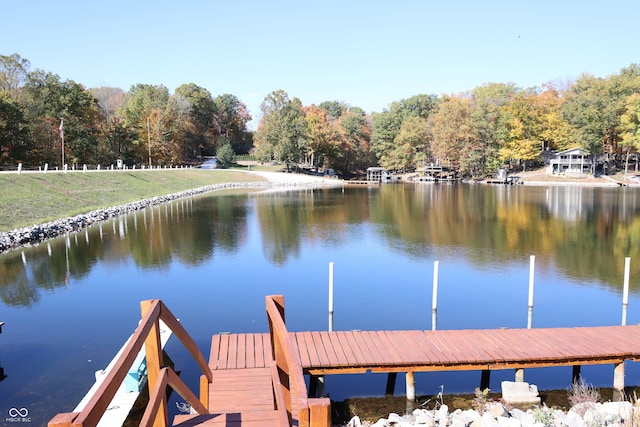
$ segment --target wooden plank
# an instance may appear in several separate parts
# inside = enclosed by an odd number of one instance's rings
[[[227,357],[227,369],[237,369],[237,362],[238,340],[238,334],[229,334],[228,348]]]
[[[337,333],[335,332],[327,332],[326,336],[330,343],[335,353],[338,360],[337,366],[349,366],[350,362],[351,354],[347,354],[344,349]]]
[[[346,331],[342,337],[345,339],[342,341],[343,347],[348,346],[351,352],[354,356],[356,361],[355,366],[362,366],[366,365],[367,360],[364,353],[362,348],[357,344],[354,334],[358,331]]]
[[[401,363],[405,365],[411,363],[411,358],[406,357],[407,353],[406,349],[399,346],[389,338],[387,331],[376,331],[380,344],[386,347],[393,360],[399,361]]]
[[[370,349],[367,341],[364,337],[362,331],[352,331],[352,341],[350,343],[358,348],[359,354],[363,361],[363,366],[368,367],[380,365],[380,361],[377,360],[374,354],[376,348]]]
[[[390,353],[390,349],[382,343],[377,332],[373,331],[362,331],[360,334],[367,344],[370,351],[371,356],[375,357],[376,361],[375,365],[391,366],[398,363],[398,360],[394,360],[394,357]]]
[[[298,350],[298,355],[300,359],[302,367],[310,366],[311,364],[310,358],[307,350],[306,345],[304,345],[304,333],[294,333],[294,344]]]
[[[313,339],[310,331],[308,332],[302,332],[302,342],[303,344],[309,359],[309,366],[320,366],[321,362],[320,357],[315,347]],[[298,352],[301,353],[301,351]]]
[[[439,365],[443,363],[443,356],[436,347],[431,339],[429,338],[432,331],[406,331],[403,335],[409,340],[409,346],[415,349],[415,351],[419,353],[419,360],[426,360],[430,361],[432,365]]]
[[[464,343],[468,350],[467,350],[477,364],[484,364],[494,359],[495,357],[490,347],[485,345],[486,343],[482,338],[470,331],[460,331],[458,339]]]
[[[216,427],[280,427],[279,425],[276,411],[246,411],[233,413],[216,413],[204,415],[177,415],[174,419],[174,427],[180,427],[205,426]]]
[[[235,368],[242,369],[251,366],[247,366],[247,346],[246,348],[247,336],[249,334],[237,334],[236,360],[236,364]]]
[[[212,336],[212,340],[209,359],[209,365],[210,369],[217,369],[217,364],[219,360],[220,342],[221,337],[218,333]]]
[[[327,349],[324,347],[321,336],[320,337],[320,332],[316,331],[311,331],[311,335],[313,342],[314,347],[318,355],[319,359],[319,363],[323,366],[331,366],[330,359],[328,355]]]
[[[470,333],[466,330],[441,330],[441,336],[445,337],[452,345],[459,363],[480,363],[483,359],[478,352],[476,346],[470,344],[468,341]]]
[[[353,350],[349,344],[347,332],[341,331],[337,331],[332,334],[332,338],[334,342],[334,346],[337,346],[336,341],[338,342],[343,353],[345,357],[345,366],[352,366],[357,364],[357,360],[356,356],[353,351]]]
[[[326,353],[328,357],[330,366],[339,366],[343,365],[343,360],[340,359],[335,348],[334,349],[333,344],[329,336],[329,332],[324,332],[318,332],[321,339],[323,347],[326,349]]]
[[[255,355],[255,367],[269,367],[267,360],[271,358],[270,347],[266,347],[265,341],[269,343],[269,338],[267,334],[261,333],[263,334],[254,334],[254,343],[255,347],[254,351]]]
[[[228,369],[228,354],[229,346],[230,334],[221,334],[220,337],[220,349],[218,355],[218,361],[215,369]]]
[[[430,364],[435,365],[444,364],[446,360],[444,356],[433,343],[430,337],[432,335],[432,331],[407,331],[401,336],[408,340],[408,344],[409,348],[414,348],[416,352],[421,352],[421,359],[430,361]]]

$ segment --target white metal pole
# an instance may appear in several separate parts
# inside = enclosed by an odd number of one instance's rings
[[[432,304],[432,330],[436,330],[437,326],[437,297],[438,291],[439,261],[434,261],[433,285]]]
[[[624,276],[623,300],[622,326],[625,326],[627,322],[627,310],[628,306],[629,286],[630,264],[630,257],[625,257]]]
[[[333,331],[333,321],[334,303],[333,301],[334,297],[333,293],[334,283],[334,263],[330,261],[329,266],[329,299],[328,303],[329,311],[329,332]]]
[[[530,258],[529,286],[528,301],[528,326],[529,330],[532,326],[533,299],[534,295],[534,279],[535,259],[535,255],[531,255]]]

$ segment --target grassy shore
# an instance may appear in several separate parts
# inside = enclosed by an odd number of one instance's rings
[[[6,231],[25,226],[43,223],[60,218],[68,217],[98,209],[152,197],[210,185],[228,182],[243,182],[264,180],[258,176],[237,171],[227,170],[175,169],[176,170],[118,171],[91,172],[0,174],[0,232]]]

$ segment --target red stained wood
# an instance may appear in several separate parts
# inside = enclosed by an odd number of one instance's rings
[[[289,333],[301,367],[305,372],[319,375],[370,371],[383,372],[503,369],[517,367],[538,367],[604,363],[640,359],[640,326],[526,329],[410,331],[309,331]],[[210,390],[210,407],[213,414],[207,418],[188,416],[177,419],[180,426],[194,425],[196,419],[207,421],[202,425],[249,426],[276,425],[277,415],[274,409],[272,384],[269,371],[271,352],[269,334],[222,334],[213,336],[209,363],[214,375]]]

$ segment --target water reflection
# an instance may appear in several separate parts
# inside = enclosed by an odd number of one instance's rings
[[[327,262],[336,262],[335,329],[430,329],[432,261],[440,260],[439,329],[525,327],[529,255],[536,255],[536,302],[533,327],[619,324],[624,257],[632,257],[630,323],[640,322],[638,287],[640,232],[638,190],[629,188],[527,187],[456,185],[390,185],[377,188],[352,188],[227,195],[208,195],[175,201],[103,223],[72,235],[0,255],[0,320],[7,323],[0,340],[0,361],[9,375],[0,386],[0,412],[14,406],[27,407],[42,426],[55,413],[72,409],[91,385],[95,370],[104,368],[139,320],[139,301],[151,298],[161,298],[181,320],[205,355],[214,332],[265,332],[264,295],[282,293],[287,298],[287,320],[293,330],[326,330]],[[175,353],[172,348],[168,353],[197,390],[198,371],[188,354]],[[447,385],[447,391],[472,391],[477,384],[475,377],[448,379],[438,377],[426,383]],[[359,393],[351,381],[343,386],[333,378],[328,385],[333,397],[342,398]],[[540,377],[540,387],[567,387],[567,381],[551,375]],[[605,369],[599,385],[610,383],[611,374]],[[596,384],[599,380],[590,373],[589,381]]]
[[[299,257],[302,242],[339,246],[359,239],[362,230],[354,225],[370,224],[376,234],[393,250],[415,258],[437,257],[441,259],[462,257],[481,268],[495,268],[499,265],[526,260],[530,254],[535,254],[541,266],[553,266],[576,280],[599,280],[617,288],[625,257],[640,258],[640,237],[639,192],[633,189],[613,189],[573,187],[535,187],[423,185],[388,185],[375,189],[356,188],[312,190],[287,193],[278,192],[249,196],[229,196],[188,198],[153,207],[94,226],[79,233],[6,254],[0,257],[0,299],[7,306],[31,306],[39,301],[41,292],[68,285],[87,276],[98,262],[121,263],[130,260],[141,269],[166,269],[174,259],[185,265],[196,267],[209,261],[217,252],[234,253],[246,243],[248,236],[247,216],[250,209],[255,209],[264,258],[274,264],[283,266]],[[640,275],[640,263],[632,263],[632,277]],[[42,257],[43,246],[47,255]]]

